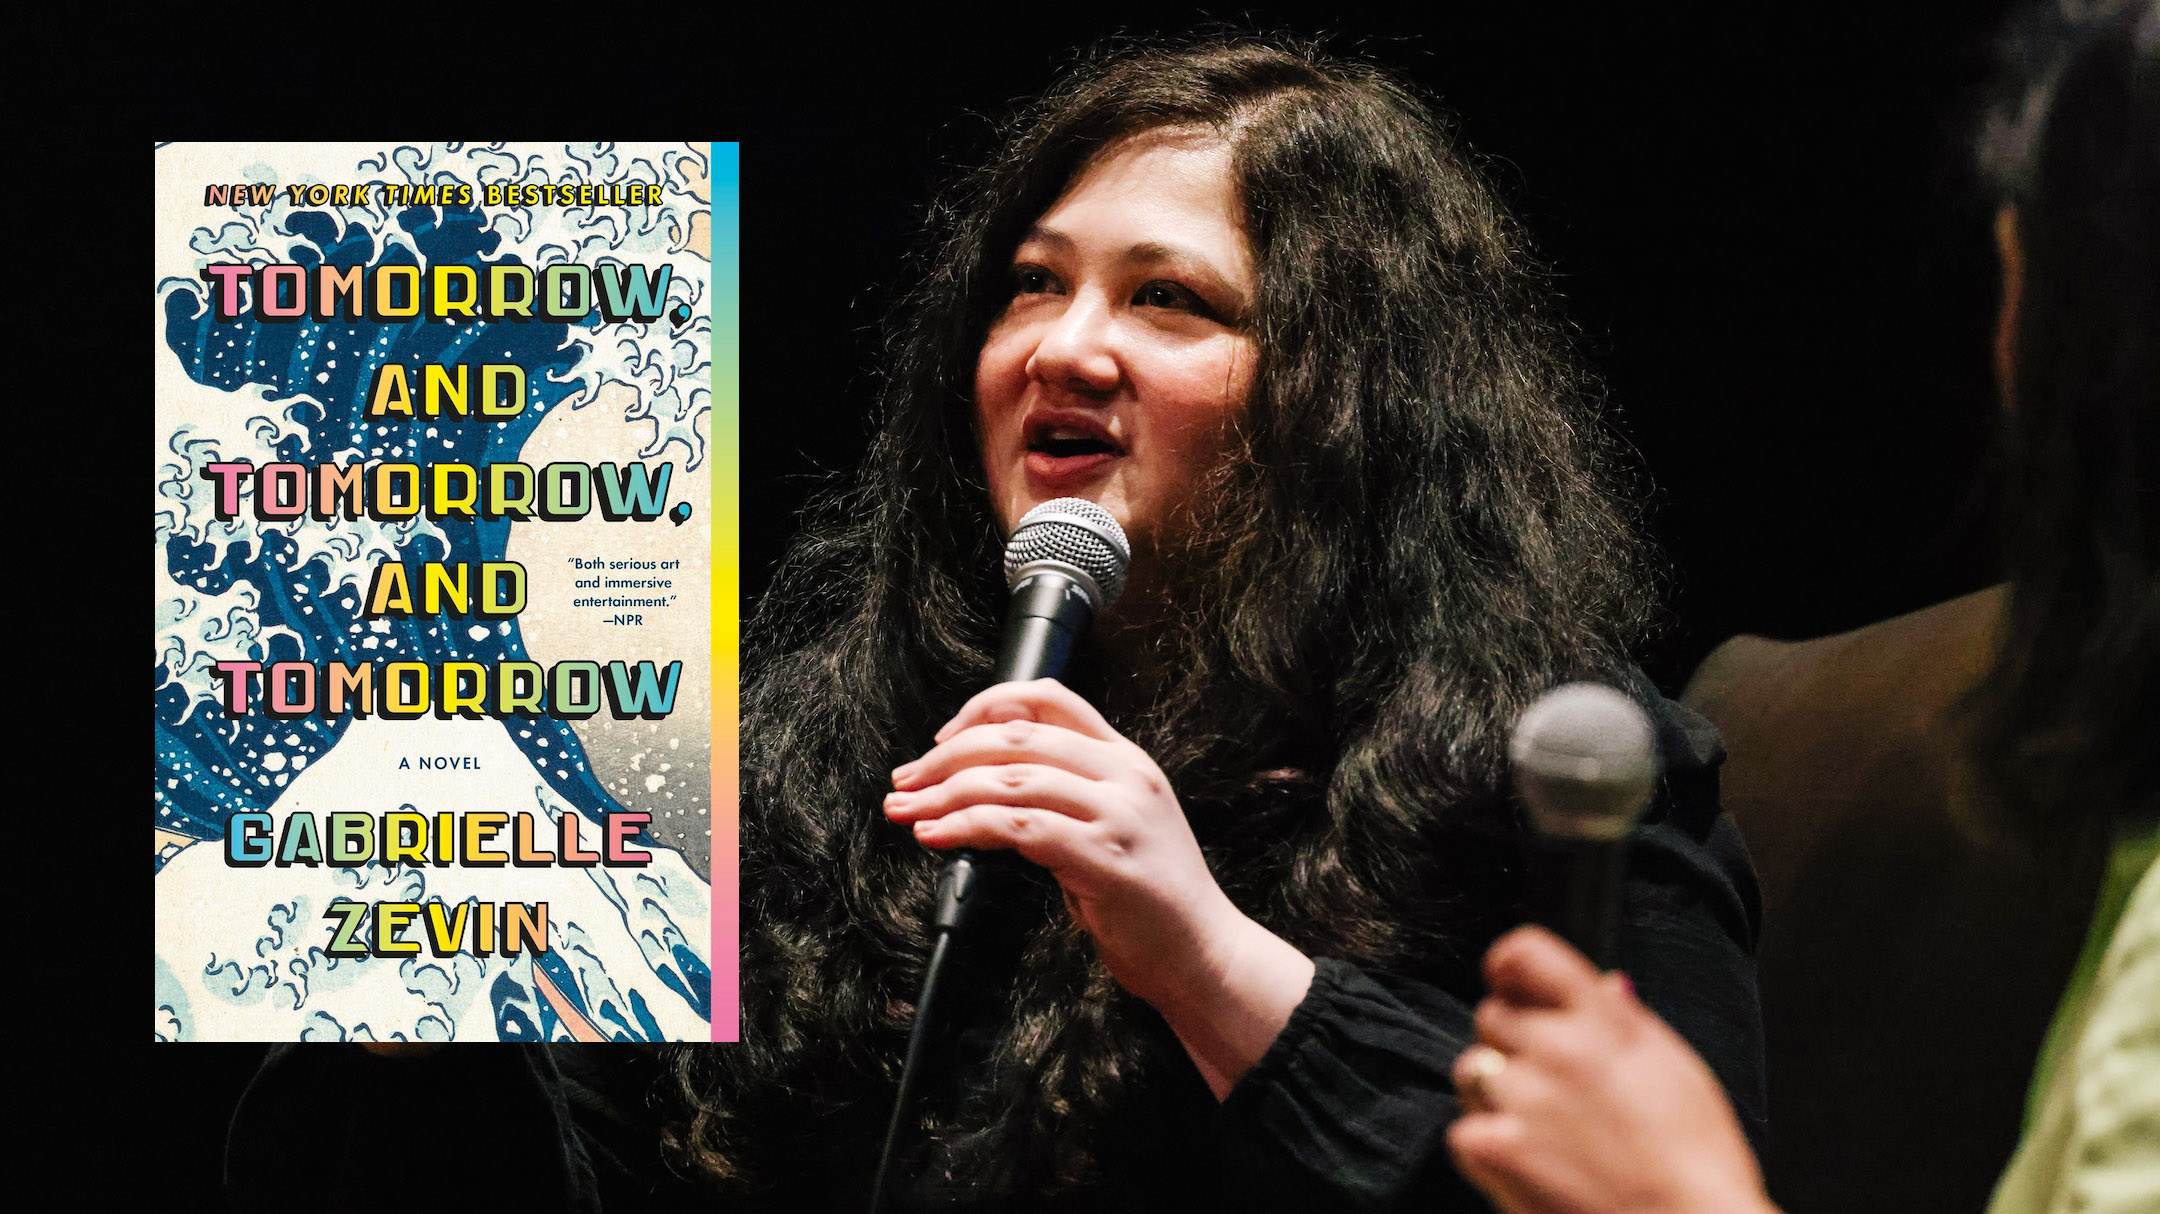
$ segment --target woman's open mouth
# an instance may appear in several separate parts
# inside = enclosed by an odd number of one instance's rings
[[[1109,438],[1106,432],[1094,426],[1061,424],[1029,427],[1025,465],[1030,476],[1046,482],[1068,482],[1087,478],[1105,470],[1126,452]]]

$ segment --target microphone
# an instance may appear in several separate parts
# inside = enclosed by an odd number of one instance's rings
[[[1130,543],[1115,518],[1095,502],[1069,497],[1046,501],[1021,516],[1007,543],[1003,562],[1011,595],[992,683],[1062,677],[1075,643],[1096,614],[1109,609],[1123,589],[1130,560]],[[873,1182],[870,1211],[882,1212],[906,1112],[911,1106],[930,1037],[939,984],[953,940],[960,933],[978,891],[982,862],[972,851],[962,849],[949,860],[938,880],[931,917],[932,943],[890,1119]]]
[[[1629,839],[1654,790],[1659,772],[1654,730],[1648,716],[1632,699],[1607,686],[1574,682],[1544,693],[1519,717],[1509,747],[1517,787],[1535,829],[1529,868],[1529,891],[1534,917],[1579,949],[1602,970],[1614,967]]]
[[[1004,551],[1004,566],[1011,597],[992,683],[1061,677],[1075,642],[1094,615],[1108,609],[1122,593],[1130,560],[1130,547],[1122,528],[1106,509],[1085,499],[1066,497],[1043,502],[1027,512],[1016,525]]]
[[[1130,545],[1118,521],[1098,503],[1067,496],[1044,502],[1027,511],[1015,525],[1002,556],[1010,597],[992,684],[1062,676],[1075,644],[1095,614],[1112,606],[1124,587],[1130,560]],[[932,930],[944,935],[960,928],[974,893],[983,860],[972,851],[963,848],[949,860],[938,885],[932,917]]]

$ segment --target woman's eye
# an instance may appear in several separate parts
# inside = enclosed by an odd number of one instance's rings
[[[1015,295],[1051,293],[1060,289],[1056,277],[1043,267],[1031,265],[1023,265],[1015,268],[1013,275],[1013,286]]]
[[[1134,305],[1139,306],[1180,310],[1193,312],[1203,315],[1213,315],[1212,311],[1192,290],[1171,282],[1156,281],[1147,283],[1139,289],[1134,298]]]

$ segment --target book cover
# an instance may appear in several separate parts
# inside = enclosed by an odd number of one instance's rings
[[[733,1035],[733,930],[715,930],[714,888],[733,899],[733,603],[715,594],[715,539],[732,559],[733,496],[715,511],[715,314],[733,324],[733,273],[714,274],[715,155],[734,171],[730,144],[163,144],[155,151],[155,1034],[158,1040],[681,1040]]]

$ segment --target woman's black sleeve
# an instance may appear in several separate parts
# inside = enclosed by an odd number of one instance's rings
[[[1264,1057],[1241,1078],[1220,1107],[1217,1128],[1225,1176],[1232,1190],[1261,1210],[1384,1210],[1398,1208],[1413,1195],[1430,1210],[1485,1209],[1446,1163],[1443,1134],[1457,1112],[1449,1072],[1456,1054],[1475,1038],[1470,1005],[1436,987],[1367,971],[1325,957],[1316,959],[1312,986]],[[1455,1200],[1435,1202],[1443,1192]]]
[[[1217,1131],[1226,1177],[1259,1208],[1477,1210],[1486,1208],[1448,1161],[1443,1134],[1458,1112],[1449,1071],[1457,1054],[1475,1039],[1473,1009],[1480,992],[1453,992],[1419,980],[1318,957],[1311,989],[1264,1057],[1239,1082],[1219,1109]],[[1753,872],[1736,830],[1716,806],[1716,766],[1724,757],[1713,727],[1682,706],[1658,700],[1658,722],[1667,773],[1658,799],[1632,847],[1620,957],[1641,998],[1695,1047],[1722,1081],[1757,1149],[1765,1125],[1762,1036],[1752,957],[1760,917]]]

